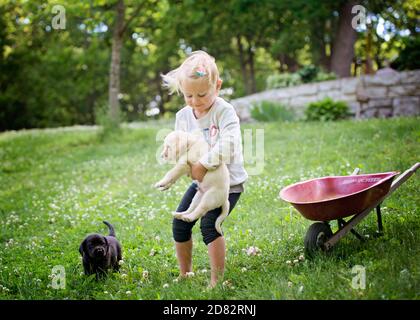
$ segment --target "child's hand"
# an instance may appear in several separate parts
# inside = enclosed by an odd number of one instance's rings
[[[192,179],[196,180],[200,182],[202,181],[204,177],[207,172],[207,170],[200,162],[196,162],[198,163],[193,164],[191,170],[191,175]]]

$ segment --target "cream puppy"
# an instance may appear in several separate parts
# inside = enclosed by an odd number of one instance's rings
[[[221,224],[228,214],[229,210],[229,201],[228,201],[230,181],[229,176],[229,172],[225,164],[221,163],[215,170],[208,171],[205,175],[202,181],[198,183],[198,190],[193,199],[188,209],[183,212],[173,212],[175,218],[190,222],[198,219],[211,210],[222,207],[221,215],[216,219],[215,228],[222,235]],[[163,150],[161,156],[167,162],[176,164],[173,168],[167,172],[163,179],[156,183],[155,187],[162,191],[167,189],[178,180],[181,176],[186,175],[191,176],[191,165],[198,162],[200,158],[206,154],[209,150],[209,146],[205,140],[201,133],[195,134],[182,131],[173,131],[165,137]]]

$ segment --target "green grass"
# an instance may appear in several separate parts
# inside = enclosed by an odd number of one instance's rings
[[[96,130],[34,130],[2,133],[0,140],[0,299],[420,299],[420,254],[419,177],[414,175],[383,203],[384,237],[373,238],[376,228],[375,214],[371,214],[356,227],[359,232],[370,237],[364,244],[350,234],[343,238],[330,253],[291,265],[285,262],[298,259],[303,253],[303,240],[307,229],[311,223],[278,197],[279,190],[287,185],[301,180],[329,175],[348,175],[358,166],[365,173],[381,172],[395,170],[404,171],[420,159],[420,131],[419,118],[400,118],[390,120],[348,121],[332,123],[274,123],[246,125],[242,129],[265,129],[265,164],[263,173],[250,177],[239,203],[223,225],[227,243],[226,283],[211,290],[206,289],[209,279],[209,267],[206,247],[202,241],[198,225],[194,229],[194,277],[175,283],[178,272],[171,231],[171,212],[176,208],[189,183],[186,177],[164,194],[151,188],[169,167],[157,164],[155,157],[158,147],[155,136],[161,127],[157,124],[140,128],[125,128],[120,135],[101,141]],[[100,282],[84,276],[78,249],[80,243],[89,232],[106,232],[104,218],[114,224],[123,248],[124,263],[120,272]],[[51,269],[57,265],[65,266],[67,286],[62,290],[52,289]],[[366,267],[366,290],[352,289],[352,269],[356,264]],[[248,256],[244,250],[252,246],[261,249],[260,255]],[[149,271],[149,276],[144,279],[142,271]],[[163,127],[172,128],[167,122]]]

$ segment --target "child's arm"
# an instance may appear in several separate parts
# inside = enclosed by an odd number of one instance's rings
[[[196,180],[200,182],[202,181],[204,177],[207,172],[208,171],[206,167],[204,167],[199,161],[191,166],[191,175],[192,179]]]

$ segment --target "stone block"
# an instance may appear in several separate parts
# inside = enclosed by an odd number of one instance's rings
[[[318,101],[318,100],[316,96],[309,96],[311,97],[303,96],[305,97],[297,96],[299,97],[290,98],[289,103],[290,106],[295,107],[305,107],[310,103]]]
[[[328,81],[318,82],[318,91],[327,91],[340,89],[341,87],[342,80],[332,80]]]
[[[383,86],[396,85],[400,83],[401,78],[400,73],[394,71],[388,73],[372,75],[367,75],[363,76],[364,82],[366,86]]]
[[[403,72],[399,73],[401,74],[401,83],[404,84],[420,84],[420,70],[413,70],[411,71]]]
[[[369,86],[364,89],[365,93],[369,99],[379,98],[383,98],[386,97],[387,93],[387,87],[383,86]]]
[[[292,96],[299,96],[310,95],[314,95],[317,93],[318,89],[318,85],[315,83],[313,84],[309,84],[301,85],[290,88],[289,89]]]
[[[280,99],[287,98],[291,96],[292,96],[292,90],[288,88],[284,88],[286,89],[277,89],[273,94],[273,95],[275,98],[276,99]]]
[[[398,98],[394,98],[393,105],[393,116],[415,116],[420,115],[420,98],[418,97],[402,97]]]
[[[392,107],[393,105],[392,99],[388,98],[380,98],[378,99],[373,99],[369,100],[368,104],[368,108],[377,108],[388,107]]]
[[[341,80],[341,92],[344,94],[355,94],[358,86],[360,82],[360,79],[358,78],[344,78],[342,79]]]
[[[388,97],[392,97],[409,96],[413,96],[417,95],[420,96],[420,82],[418,86],[414,85],[407,84],[403,85],[391,86],[389,88]]]
[[[385,118],[392,117],[393,113],[393,111],[392,107],[387,107],[383,108],[369,108],[362,110],[361,117],[362,118]]]

